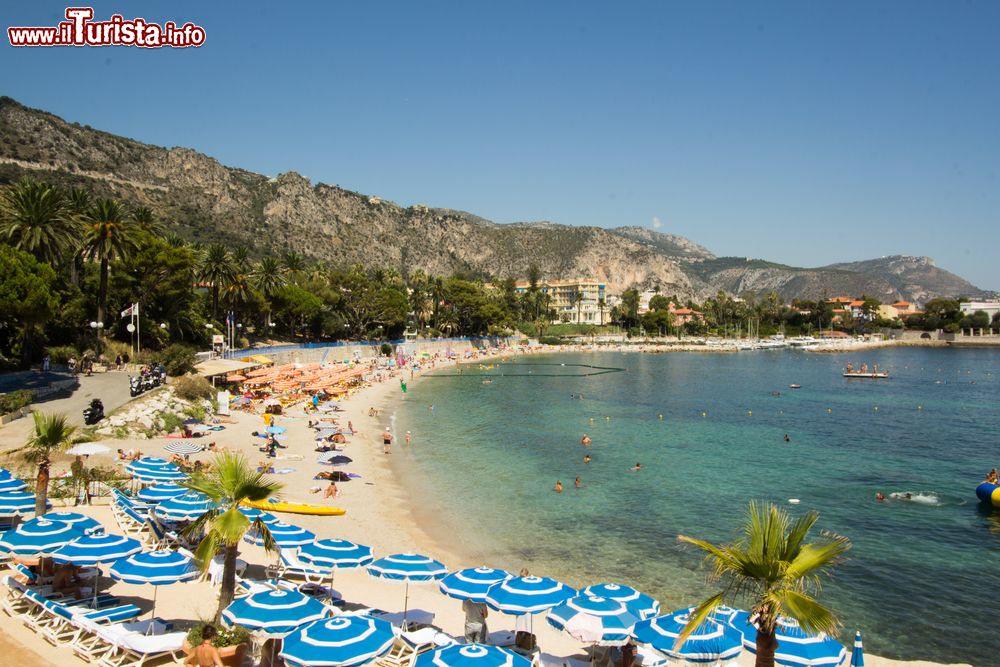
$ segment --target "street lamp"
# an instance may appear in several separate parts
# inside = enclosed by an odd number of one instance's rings
[[[101,337],[101,332],[104,326],[103,322],[91,321],[89,326],[95,331],[96,341],[96,354],[99,358],[100,355]]]
[[[161,323],[159,326],[160,329],[164,330],[167,328],[167,324],[165,323]]]

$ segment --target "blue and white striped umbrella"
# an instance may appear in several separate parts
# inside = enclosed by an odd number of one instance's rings
[[[629,586],[611,583],[605,583],[588,586],[581,591],[581,595],[615,600],[623,603],[642,620],[656,616],[660,611],[660,603],[653,598]]]
[[[666,615],[648,619],[636,624],[632,634],[636,639],[669,656],[693,664],[725,664],[738,658],[743,648],[741,634],[729,625],[709,618],[699,626],[695,630],[681,646],[675,648],[677,640],[688,622],[693,608],[688,608]]]
[[[804,631],[794,619],[779,616],[776,628],[776,638],[778,645],[775,654],[775,663],[786,667],[834,667],[843,663],[847,657],[846,649],[836,641],[824,634],[812,635]],[[756,654],[756,642],[757,628],[747,612],[741,611],[728,623],[743,634],[743,646],[751,653]]]
[[[27,488],[27,483],[19,479],[10,477],[0,480],[0,493],[5,493],[21,491]]]
[[[205,494],[195,491],[188,491],[182,495],[167,499],[159,503],[153,510],[154,514],[159,518],[170,521],[192,521],[197,519],[216,506]]]
[[[188,442],[175,441],[164,446],[164,450],[171,453],[182,455],[199,453],[203,450],[203,446]]]
[[[147,482],[168,482],[188,478],[177,466],[157,457],[148,457],[130,463],[125,466],[125,470],[137,480]]]
[[[83,528],[56,521],[50,521],[43,518],[37,518],[21,524],[14,529],[6,532],[0,540],[0,549],[5,549],[14,555],[47,555],[64,545],[84,536]]]
[[[141,584],[164,585],[191,580],[199,576],[198,567],[192,559],[175,551],[161,550],[135,554],[118,560],[110,567],[110,574],[114,579],[133,584]]]
[[[125,467],[127,471],[140,470],[147,470],[168,469],[175,466],[165,459],[158,457],[143,457],[141,459],[129,462]]]
[[[142,544],[135,539],[117,535],[101,534],[103,535],[87,535],[63,546],[52,553],[53,560],[58,563],[69,563],[80,566],[95,566],[102,563],[109,563],[139,553],[142,549]]]
[[[487,605],[495,610],[511,615],[535,614],[547,610],[577,595],[577,591],[562,583],[546,577],[527,576],[525,577],[513,577],[490,587],[485,598]]]
[[[330,571],[341,568],[354,568],[369,564],[373,559],[371,547],[357,544],[346,540],[334,539],[320,539],[299,548],[299,560],[321,571]]]
[[[448,572],[446,567],[440,562],[429,557],[417,554],[404,553],[387,556],[374,561],[366,567],[368,572],[372,577],[411,582],[422,582],[438,580],[444,577]]]
[[[13,475],[10,470],[0,467],[0,480],[11,479]]]
[[[189,491],[187,488],[168,482],[145,487],[136,494],[139,499],[148,503],[159,503],[169,499],[183,495]]]
[[[82,530],[87,534],[101,532],[105,531],[103,527],[97,520],[76,512],[48,512],[43,518],[50,521],[58,521],[72,525]],[[40,517],[32,520],[33,521],[40,520]]]
[[[251,630],[263,630],[271,634],[284,634],[290,632],[300,625],[327,617],[332,608],[314,598],[297,591],[275,590],[255,593],[233,601],[223,612],[223,618],[229,625],[239,625]]]
[[[316,537],[312,532],[300,527],[280,521],[276,521],[266,526],[278,548],[293,548],[302,546],[313,542]],[[253,529],[249,529],[244,535],[244,541],[259,546],[264,546],[263,536]]]
[[[253,521],[259,518],[263,523],[268,524],[274,523],[280,521],[274,515],[256,508],[243,506],[242,505],[237,508],[239,512],[246,516],[249,520]]]
[[[34,512],[36,496],[32,493],[17,491],[10,491],[0,494],[0,517],[11,517]],[[47,501],[47,508],[51,507],[51,503]]]
[[[457,644],[422,653],[418,655],[412,667],[530,667],[531,663],[528,659],[509,650],[495,646],[477,644]]]
[[[480,603],[484,603],[487,592],[491,586],[511,578],[511,574],[503,570],[486,567],[459,570],[451,573],[440,580],[439,587],[441,592],[450,597],[461,600],[469,600]]]
[[[392,645],[395,638],[392,625],[387,621],[366,616],[341,615],[331,619],[315,621],[300,627],[284,638],[280,655],[287,663],[296,667],[354,667],[368,662],[386,653]]]
[[[546,617],[549,624],[558,629],[581,641],[606,646],[619,646],[625,644],[630,638],[632,629],[641,619],[623,603],[605,598],[580,595],[569,599],[550,609]]]
[[[851,657],[850,667],[864,667],[864,653],[862,640],[862,636],[859,629],[856,633],[854,644]]]

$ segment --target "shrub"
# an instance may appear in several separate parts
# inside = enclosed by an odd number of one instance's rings
[[[176,395],[180,398],[185,400],[192,401],[199,399],[209,399],[215,395],[214,387],[203,377],[195,375],[186,375],[174,380],[172,384]]]
[[[382,343],[380,348],[380,352],[382,356],[386,356],[388,357],[392,356],[393,351],[392,346],[388,343]]]
[[[160,415],[160,419],[165,433],[171,433],[179,429],[183,426],[184,419],[179,415],[169,412],[165,412]]]
[[[196,402],[184,409],[184,415],[190,418],[203,422],[206,416],[206,411],[202,402]]]
[[[251,640],[251,636],[248,630],[238,625],[231,627],[207,623],[199,623],[188,632],[187,639],[189,646],[196,647],[202,643],[202,636],[203,628],[207,625],[213,625],[218,633],[212,643],[216,648],[220,648],[247,643]]]
[[[0,395],[0,415],[11,413],[16,411],[31,404],[33,399],[33,393],[29,390],[22,389]]]
[[[57,346],[47,347],[45,351],[49,356],[51,364],[66,364],[71,356],[80,360],[80,355],[74,346],[66,345],[64,346]]]
[[[132,347],[128,344],[120,341],[112,340],[107,340],[103,350],[104,357],[113,363],[119,355],[123,356],[127,354],[131,357],[133,353]]]
[[[561,338],[553,336],[543,336],[539,338],[539,343],[545,345],[560,345],[564,343]]]
[[[172,344],[163,350],[160,356],[163,364],[169,376],[180,376],[194,371],[194,364],[196,357],[196,351],[194,348],[180,344]]]

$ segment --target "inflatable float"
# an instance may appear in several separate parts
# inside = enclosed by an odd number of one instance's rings
[[[992,504],[993,507],[1000,508],[1000,485],[994,484],[987,482],[983,482],[977,487],[976,492],[977,496],[983,503]]]
[[[271,512],[276,512],[323,516],[341,516],[346,514],[346,510],[342,508],[316,505],[301,503],[295,503],[271,500],[263,501],[254,501],[244,500],[240,504],[244,506]]]

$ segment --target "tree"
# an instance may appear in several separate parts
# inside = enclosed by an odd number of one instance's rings
[[[212,303],[212,319],[217,319],[220,288],[228,282],[234,274],[230,256],[228,249],[223,244],[213,244],[208,247],[199,271],[200,279],[207,282],[211,285]]]
[[[750,501],[742,530],[742,536],[730,544],[716,545],[703,540],[681,535],[679,540],[697,547],[708,554],[706,559],[712,568],[712,578],[723,583],[723,590],[698,605],[677,641],[679,645],[722,604],[732,602],[735,597],[750,597],[753,601],[751,615],[757,618],[756,667],[773,667],[777,643],[775,636],[778,618],[782,615],[794,618],[805,631],[835,634],[840,624],[833,612],[818,602],[814,596],[820,587],[821,577],[842,561],[851,544],[846,537],[824,533],[820,540],[806,543],[808,533],[818,519],[818,513],[812,512],[792,520],[786,512],[773,504]]]
[[[100,262],[100,281],[98,297],[97,322],[103,322],[107,311],[108,281],[108,269],[110,261],[127,257],[137,248],[136,233],[139,228],[137,223],[127,214],[124,206],[118,200],[100,199],[94,202],[84,218],[85,230],[83,245],[84,253],[91,258]]]
[[[653,311],[664,310],[669,310],[670,301],[667,297],[657,294],[650,299],[649,304],[649,309]]]
[[[71,443],[71,439],[76,428],[68,425],[66,416],[59,414],[45,414],[41,412],[33,412],[34,431],[21,451],[23,459],[30,464],[37,466],[35,512],[36,517],[43,516],[46,512],[47,498],[52,456],[68,447]]]
[[[12,352],[17,339],[11,339],[9,332],[20,332],[20,350],[22,361],[26,366],[31,357],[31,344],[36,327],[51,318],[59,306],[59,299],[52,289],[56,276],[51,267],[38,261],[30,254],[5,245],[0,245],[0,294],[0,351]]]
[[[575,289],[571,297],[572,304],[576,306],[577,312],[576,324],[582,324],[582,305],[584,298],[583,292]]]
[[[189,526],[185,531],[187,535],[204,535],[196,550],[195,556],[203,569],[207,569],[213,558],[221,549],[224,559],[219,604],[215,618],[217,623],[222,612],[234,599],[236,567],[239,545],[245,533],[251,529],[263,538],[265,550],[275,551],[275,544],[266,526],[259,518],[251,522],[238,508],[243,500],[262,501],[278,493],[283,486],[254,468],[241,453],[222,453],[215,456],[214,464],[209,472],[196,474],[181,486],[206,494],[215,506],[206,512]]]
[[[255,268],[252,274],[253,285],[268,301],[270,311],[270,301],[278,290],[285,285],[285,278],[282,273],[280,261],[272,257],[264,257]]]
[[[605,298],[601,297],[598,301],[597,305],[600,313],[600,325],[604,325],[605,323],[604,313],[606,308],[606,303]]]
[[[56,187],[30,179],[24,179],[3,191],[0,197],[0,235],[16,248],[30,253],[41,261],[57,266],[71,254],[79,239],[80,225],[72,215],[72,210],[64,194]]]
[[[621,296],[621,312],[623,324],[627,329],[636,326],[638,322],[639,294],[634,288],[623,292]]]

